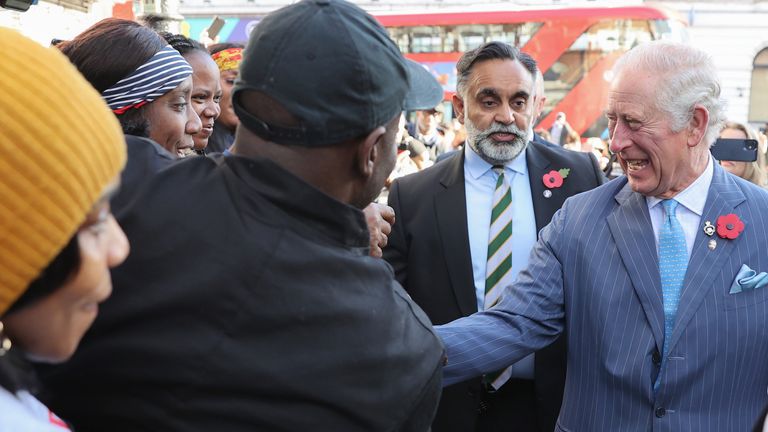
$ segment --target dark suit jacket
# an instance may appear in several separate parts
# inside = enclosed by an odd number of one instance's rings
[[[468,236],[463,161],[463,151],[424,171],[397,179],[392,185],[389,195],[389,205],[395,209],[396,220],[383,257],[393,266],[398,280],[436,325],[449,322],[477,311]],[[552,144],[537,140],[529,144],[526,156],[529,173],[537,231],[544,227],[568,197],[603,184],[604,178],[592,154],[569,151]],[[535,359],[535,381],[539,422],[542,431],[552,431],[560,408],[565,378],[565,345],[563,337],[550,346],[538,352]],[[480,379],[475,379],[445,388],[433,427],[434,431],[474,431],[480,394]],[[544,198],[545,187],[542,178],[548,171],[570,168],[570,173],[560,188],[552,189],[550,198]]]

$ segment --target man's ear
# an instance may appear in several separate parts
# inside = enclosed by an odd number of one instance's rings
[[[544,95],[537,95],[536,97],[534,114],[536,118],[535,117],[534,121],[538,120],[538,117],[540,117],[546,103],[547,99],[548,98]]]
[[[701,143],[706,133],[709,122],[709,114],[707,109],[703,106],[698,104],[694,106],[692,117],[689,124],[689,134],[687,143],[689,147],[694,147]]]
[[[464,122],[464,102],[462,98],[457,93],[453,95],[452,100],[453,109],[455,116],[463,126]]]
[[[367,135],[359,145],[357,149],[355,162],[357,169],[365,178],[369,178],[373,173],[373,169],[376,162],[380,155],[382,150],[380,146],[386,134],[386,130],[384,126],[379,126]]]

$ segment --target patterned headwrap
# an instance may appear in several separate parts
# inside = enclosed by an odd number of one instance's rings
[[[101,93],[103,98],[115,114],[122,114],[132,108],[138,108],[157,99],[176,87],[194,72],[192,68],[179,52],[170,46],[165,46],[146,62],[132,73]]]
[[[242,54],[243,48],[229,48],[212,54],[212,58],[219,68],[221,72],[238,69],[242,59]]]

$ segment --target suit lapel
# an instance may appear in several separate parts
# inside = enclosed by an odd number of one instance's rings
[[[477,299],[474,286],[467,225],[466,198],[464,179],[464,153],[458,157],[454,157],[442,163],[448,164],[444,174],[440,181],[442,188],[434,197],[436,223],[442,245],[441,250],[446,263],[451,283],[460,311],[465,315],[469,315],[477,311]]]
[[[615,196],[618,205],[607,218],[608,225],[622,260],[630,278],[634,289],[641,303],[660,353],[663,347],[664,325],[663,304],[661,294],[661,287],[656,246],[646,201],[642,195],[632,191],[627,183],[622,190]]]
[[[545,188],[542,177],[548,170],[551,164],[550,160],[538,149],[539,144],[534,141],[529,143],[526,153],[526,161],[528,168],[528,174],[532,196],[536,227],[537,232],[547,225],[556,211],[562,206],[563,200],[556,199],[555,195],[551,199],[542,198]]]
[[[685,328],[706,296],[713,288],[713,282],[730,255],[734,250],[740,239],[729,240],[720,238],[716,233],[711,238],[704,234],[703,227],[706,221],[710,221],[714,226],[719,216],[735,212],[735,207],[746,199],[741,191],[735,183],[719,165],[715,164],[712,182],[700,223],[700,228],[697,233],[682,290],[669,349],[673,349]],[[717,243],[715,250],[709,250],[708,245],[710,239],[714,239]]]

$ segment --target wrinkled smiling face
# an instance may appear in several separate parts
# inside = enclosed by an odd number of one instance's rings
[[[607,114],[611,139],[611,151],[617,154],[617,159],[627,176],[629,184],[633,191],[649,196],[655,196],[661,198],[670,198],[683,190],[697,178],[698,174],[694,161],[693,152],[702,150],[689,145],[688,127],[673,133],[668,116],[656,107],[655,97],[659,84],[657,75],[628,67],[621,71],[612,83],[609,95]]]
[[[492,164],[503,164],[513,159],[524,150],[529,140],[528,132],[533,116],[534,105],[533,90],[533,77],[519,61],[495,59],[474,63],[463,97],[456,95],[453,101],[455,110],[459,119],[467,129],[467,144],[485,160]]]

